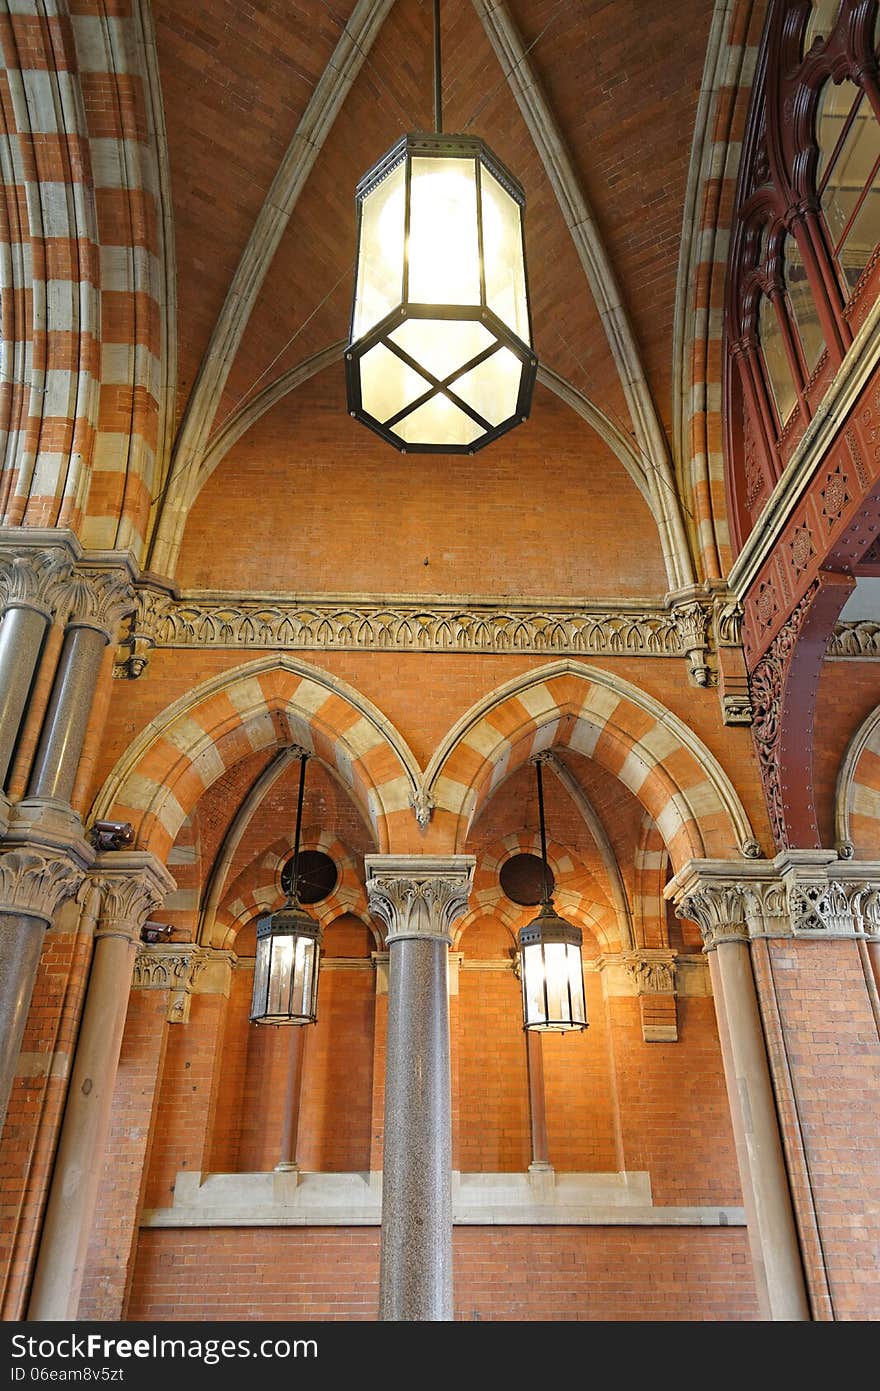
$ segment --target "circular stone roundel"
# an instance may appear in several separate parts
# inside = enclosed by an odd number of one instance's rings
[[[338,869],[332,858],[320,851],[306,850],[299,853],[299,901],[304,904],[313,904],[324,900],[335,888],[338,881]],[[287,895],[290,891],[293,860],[292,855],[283,866],[281,877],[281,890]]]
[[[522,906],[535,906],[541,902],[543,891],[543,862],[540,856],[530,853],[520,853],[514,855],[502,865],[499,878],[502,890],[511,901]],[[552,872],[548,864],[548,876],[550,892],[554,890],[554,880]]]

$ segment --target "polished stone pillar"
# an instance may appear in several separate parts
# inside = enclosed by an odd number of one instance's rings
[[[0,790],[5,786],[46,631],[71,569],[66,551],[59,550],[30,551],[0,559],[0,605],[4,613],[0,627]]]
[[[30,1320],[71,1320],[76,1318],[89,1241],[97,1209],[104,1154],[109,1133],[112,1101],[135,960],[143,924],[176,884],[163,865],[148,852],[106,851],[98,858],[89,877],[98,900],[94,953],[27,1315]]]
[[[529,1099],[531,1146],[531,1159],[529,1168],[531,1172],[550,1171],[546,1114],[546,1101],[542,1035],[539,1031],[525,1029]]]
[[[60,843],[55,847],[14,847],[0,852],[0,1128],[5,1118],[46,930],[59,904],[77,890],[92,854],[85,842],[72,842],[66,847]]]
[[[279,1162],[274,1166],[277,1172],[298,1172],[297,1154],[302,1084],[307,1024],[290,1026],[291,1039],[289,1043],[288,1068]]]
[[[440,1321],[453,1319],[452,1264],[451,1126],[448,960],[452,924],[466,909],[473,876],[473,856],[432,857],[383,855],[365,857],[369,906],[384,921],[389,954],[389,987],[380,1286],[380,1319],[402,1321]]]
[[[72,607],[49,703],[33,765],[27,795],[28,799],[70,802],[106,644],[115,640],[120,619],[133,602],[130,583],[124,572],[101,572],[90,576],[77,575],[72,586]]]
[[[770,1069],[750,955],[745,894],[741,885],[703,883],[678,900],[678,913],[698,923],[709,959],[728,1096],[730,1104],[759,1305],[763,1319],[789,1321],[810,1320],[811,1314]]]

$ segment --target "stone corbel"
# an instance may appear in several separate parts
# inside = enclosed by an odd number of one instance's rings
[[[701,591],[685,590],[670,596],[669,600],[681,651],[687,658],[691,676],[696,685],[706,687],[712,684],[712,673],[709,662],[709,640],[710,608]]]
[[[713,625],[718,667],[718,683],[723,722],[727,725],[751,725],[753,717],[748,674],[742,643],[742,606],[734,596],[718,594],[713,598]]]
[[[196,994],[221,994],[228,998],[235,953],[202,947],[192,943],[180,944],[161,944],[149,947],[143,946],[136,956],[132,989],[168,991],[166,1017],[169,1023],[185,1023],[189,1021],[192,996]]]
[[[624,967],[634,986],[639,1002],[643,1040],[647,1042],[678,1042],[675,978],[676,953],[672,950],[640,948],[624,954],[622,959]]]

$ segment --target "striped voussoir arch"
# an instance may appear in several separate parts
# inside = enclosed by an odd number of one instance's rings
[[[836,793],[836,839],[839,847],[850,847],[857,858],[880,859],[880,705],[871,712],[852,738],[840,767]]]
[[[0,135],[3,196],[0,200],[0,297],[2,301],[3,376],[0,391],[0,519],[4,525],[71,528],[89,548],[128,548],[141,555],[157,476],[160,397],[167,396],[163,350],[165,283],[155,137],[141,0],[122,7],[104,0],[72,8],[63,0],[8,0],[0,5],[0,110],[5,128]]]
[[[760,38],[769,0],[717,0],[699,104],[705,107],[706,138],[693,150],[677,294],[686,302],[682,352],[682,386],[678,416],[684,485],[704,577],[725,576],[732,562],[726,500],[722,437],[723,315],[726,268],[741,150]],[[697,132],[705,127],[698,113]]]
[[[222,899],[212,928],[211,939],[200,944],[224,949],[233,947],[237,933],[260,913],[274,910],[282,906],[284,898],[280,885],[282,868],[292,856],[289,838],[280,837],[250,864],[232,881]],[[331,833],[308,827],[302,830],[301,849],[321,851],[333,860],[340,872],[336,887],[326,898],[308,907],[325,929],[345,915],[353,915],[375,932],[367,906],[362,867],[349,847]]]
[[[641,823],[634,858],[633,918],[637,947],[662,948],[668,946],[668,935],[665,900],[663,896],[668,865],[668,857],[662,837],[651,816],[646,814]]]
[[[676,867],[693,858],[736,856],[753,837],[746,813],[729,779],[712,754],[680,719],[650,696],[612,673],[567,659],[517,678],[474,707],[451,731],[434,756],[424,778],[435,801],[434,816],[458,849],[464,846],[472,821],[498,786],[533,755],[551,747],[566,748],[590,758],[612,773],[636,796],[653,819]]]
[[[202,873],[200,839],[197,820],[192,816],[187,816],[180,828],[174,843],[168,854],[167,863],[176,881],[177,888],[165,897],[160,910],[155,913],[156,920],[174,927],[177,932],[185,933],[187,939],[193,939],[196,934]]]
[[[418,785],[418,765],[404,740],[372,704],[340,680],[286,655],[262,659],[208,681],[157,716],[117,764],[93,806],[92,817],[130,821],[135,826],[137,847],[150,850],[164,860],[185,820],[208,788],[227,770],[256,751],[297,743],[319,758],[349,792],[372,830],[379,853],[386,852],[398,826],[413,820],[410,799]]]

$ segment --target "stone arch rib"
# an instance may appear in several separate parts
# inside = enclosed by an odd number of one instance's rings
[[[463,845],[471,823],[496,787],[533,754],[551,747],[568,748],[594,759],[625,784],[654,818],[676,868],[689,859],[754,853],[754,837],[746,812],[727,774],[698,737],[671,710],[627,681],[604,670],[566,659],[515,678],[473,707],[446,736],[426,769],[425,784],[435,803],[434,819],[459,849]]]
[[[419,788],[419,766],[405,741],[372,703],[342,681],[293,657],[273,655],[210,679],[157,716],[118,762],[95,801],[92,817],[130,821],[135,827],[137,848],[149,849],[164,859],[187,815],[207,789],[230,767],[253,752],[296,742],[314,754],[340,779],[369,823],[381,852],[386,850],[402,822],[408,828],[412,819],[411,800]]]
[[[855,733],[845,753],[838,776],[835,800],[835,837],[838,849],[848,856],[866,855],[873,859],[880,857],[880,705],[878,705]]]

